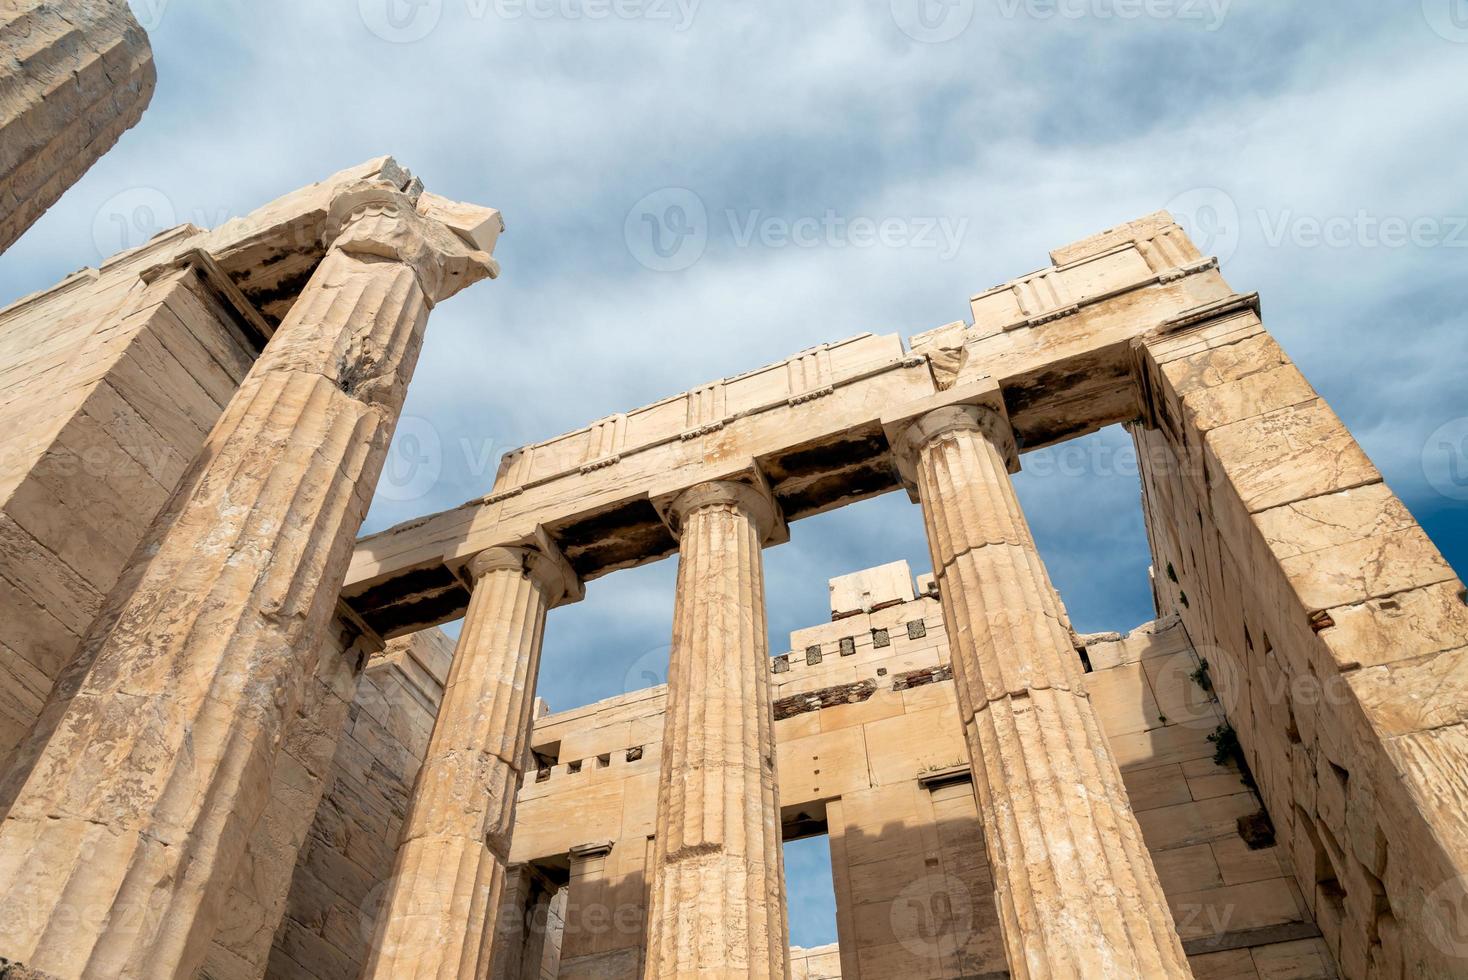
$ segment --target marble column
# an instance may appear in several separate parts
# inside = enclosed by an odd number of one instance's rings
[[[679,537],[680,551],[658,805],[646,977],[726,976],[781,977],[788,975],[787,927],[761,548],[775,523],[774,505],[767,495],[745,484],[718,482],[697,485],[681,494],[670,507],[669,522]]]
[[[540,980],[545,952],[547,925],[557,889],[532,865],[522,863],[509,865],[494,928],[494,944],[490,980]]]
[[[477,554],[465,568],[474,585],[431,739],[419,775],[363,977],[389,980],[487,977],[492,961],[495,924],[504,892],[516,801],[528,755],[533,703],[547,609],[582,594],[575,574],[559,555],[521,547],[496,547]]]
[[[932,410],[909,425],[896,443],[900,466],[917,484],[944,610],[955,680],[1010,970],[1014,978],[1187,977],[1192,975],[1117,767],[1083,685],[1081,668],[1061,609],[1013,490],[1006,461],[1016,458],[1008,423],[995,409],[961,406]]]
[[[491,257],[439,222],[420,213],[414,199],[381,182],[362,182],[340,192],[330,208],[326,255],[208,437],[193,467],[156,520],[68,668],[0,794],[0,882],[0,957],[59,978],[191,978],[200,967],[251,830],[271,798],[270,784],[286,721],[296,711],[325,640],[356,537],[383,463],[433,303],[495,270]]]

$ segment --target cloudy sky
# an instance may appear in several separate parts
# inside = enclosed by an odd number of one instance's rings
[[[824,342],[867,331],[907,335],[967,316],[968,295],[1045,264],[1048,249],[1162,207],[1173,208],[1238,289],[1262,292],[1266,321],[1462,573],[1468,569],[1468,277],[1468,1],[1346,0],[899,0],[842,4],[605,0],[132,0],[153,39],[161,84],[145,117],[0,263],[0,303],[41,287],[179,221],[211,226],[347,165],[390,152],[441,194],[500,207],[506,217],[501,280],[476,286],[436,311],[388,476],[367,523],[372,531],[486,492],[501,452]],[[1019,489],[1051,570],[1080,630],[1124,629],[1150,618],[1146,551],[1126,436],[1115,430],[1027,460]],[[596,581],[584,603],[552,614],[540,692],[557,709],[661,681],[671,623],[673,561]],[[904,497],[890,496],[796,525],[792,542],[766,553],[772,653],[786,649],[790,630],[826,618],[826,578],[903,556],[926,571],[920,516]],[[834,938],[821,855],[810,847],[792,855],[794,940],[810,944]],[[861,231],[884,221],[894,232],[878,243]]]

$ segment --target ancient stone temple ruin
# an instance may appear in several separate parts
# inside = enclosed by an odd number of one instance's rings
[[[482,497],[357,540],[434,306],[496,271],[497,211],[437,197],[390,157],[333,175],[210,231],[184,225],[0,311],[0,757],[0,976],[74,978],[1002,977],[1448,977],[1468,975],[1468,613],[1463,586],[1350,435],[1262,326],[1259,296],[1236,290],[1164,212],[1054,250],[1045,269],[973,295],[971,318],[905,339],[863,333],[510,452]],[[1078,635],[1050,581],[1010,481],[1026,453],[1121,423],[1137,445],[1157,618],[1123,633]],[[554,712],[534,698],[544,632],[605,575],[678,555],[668,684]],[[762,549],[800,539],[799,519],[883,493],[906,492],[927,531],[932,570],[887,564],[830,581],[830,617],[769,650]],[[834,948],[790,950],[781,842],[820,835],[829,839],[840,940]],[[456,643],[435,627],[463,619]]]

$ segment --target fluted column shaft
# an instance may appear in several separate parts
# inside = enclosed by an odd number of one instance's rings
[[[124,0],[89,0],[85,3],[60,4],[43,0],[8,0],[0,6],[0,58],[5,65],[5,91],[0,103],[0,249],[2,253],[139,120],[155,89],[156,73],[148,38]],[[142,229],[123,228],[123,248],[129,232]],[[135,218],[131,211],[122,217],[130,222]]]
[[[375,937],[363,977],[387,980],[475,980],[489,975],[496,918],[504,891],[516,801],[528,752],[534,695],[547,610],[577,587],[571,571],[558,559],[522,548],[492,548],[476,556],[466,567],[474,585],[430,743],[418,775],[391,882],[378,918]]]
[[[1113,757],[1081,680],[1081,670],[1061,609],[1015,495],[1006,465],[1009,424],[993,410],[967,406],[937,410],[912,423],[898,447],[912,458],[945,616],[953,668],[1010,969],[1014,978],[1191,977],[1175,927]]]
[[[328,234],[333,245],[209,436],[198,459],[154,524],[52,696],[0,800],[10,804],[0,831],[0,955],[58,978],[191,978],[200,966],[247,840],[270,798],[270,783],[284,728],[313,672],[414,365],[431,303],[474,275],[443,285],[468,249],[415,211],[412,200],[385,185],[365,182],[343,192],[333,203]]]
[[[786,912],[761,549],[773,521],[772,503],[749,487],[729,482],[695,486],[676,501],[672,512],[681,540],[659,792],[646,977],[653,978],[704,976],[783,977],[788,975]]]

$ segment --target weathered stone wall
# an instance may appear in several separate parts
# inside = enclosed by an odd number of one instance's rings
[[[139,120],[153,93],[156,77],[148,38],[131,13],[126,0],[10,0],[0,8],[0,253],[5,250]]]
[[[821,946],[808,948],[790,947],[791,980],[841,980],[839,950],[835,943]]]
[[[50,290],[25,298],[0,312],[0,591],[9,614],[0,621],[0,768],[8,764],[16,744],[30,730],[59,670],[71,660],[81,638],[151,521],[185,473],[208,432],[252,364],[259,349],[239,325],[248,313],[233,305],[196,265],[163,271],[147,283],[138,274],[160,260],[151,247],[76,274]],[[185,226],[161,238],[157,247],[197,230]]]
[[[1302,894],[1345,978],[1462,976],[1468,965],[1461,910],[1468,891],[1468,729],[1464,716],[1468,621],[1462,584],[1341,423],[1264,330],[1252,309],[1138,341],[1136,347],[1146,418],[1132,429],[1139,451],[1158,607],[1180,618],[1202,657],[1268,808]]]
[[[326,980],[355,980],[361,972],[372,937],[377,902],[392,871],[394,854],[419,764],[427,746],[452,655],[452,641],[436,628],[389,642],[387,650],[371,659],[360,679],[332,758],[324,791],[309,823],[269,956],[267,976],[274,978],[320,978]]]

